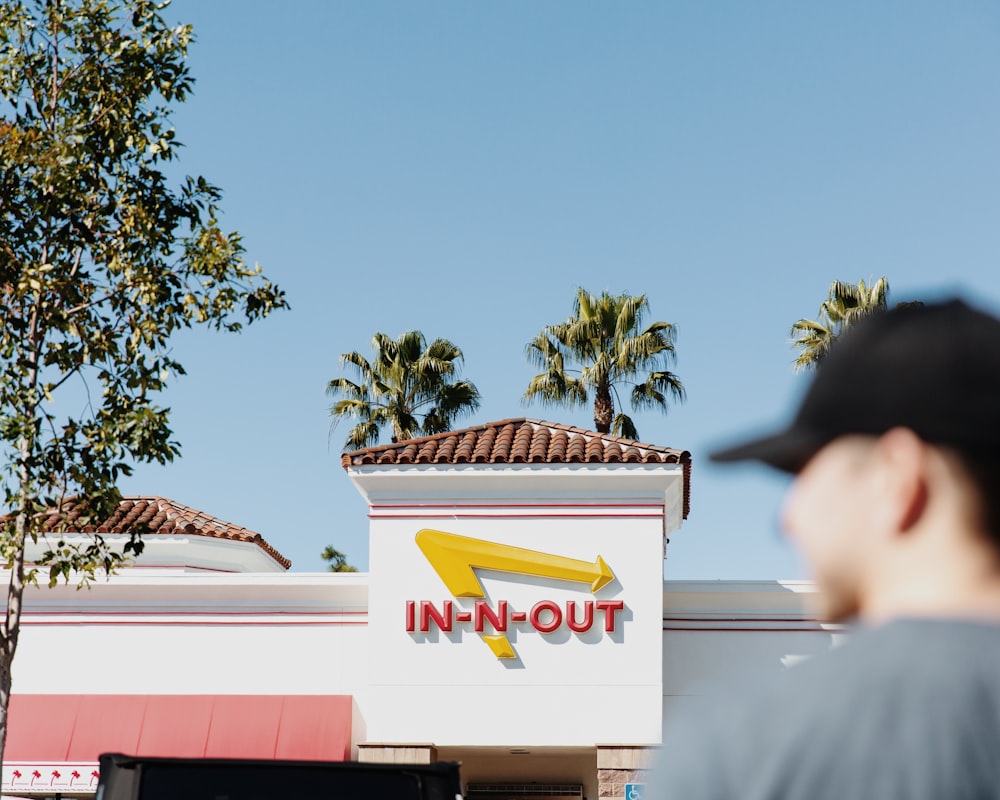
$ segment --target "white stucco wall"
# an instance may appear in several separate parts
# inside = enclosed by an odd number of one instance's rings
[[[663,594],[663,710],[665,722],[678,715],[701,713],[714,703],[726,703],[790,668],[837,645],[845,634],[842,626],[817,623],[814,610],[815,586],[807,581],[666,581]]]
[[[584,465],[567,467],[521,465],[511,468],[367,468],[348,471],[370,506],[370,574],[216,573],[133,569],[81,592],[66,586],[28,591],[21,644],[15,663],[14,690],[21,693],[252,694],[348,694],[355,698],[355,740],[373,743],[432,743],[441,748],[589,748],[597,744],[656,745],[661,741],[663,719],[739,690],[756,676],[779,671],[834,644],[838,631],[813,621],[810,584],[776,582],[662,582],[663,540],[680,522],[684,477],[680,465]],[[607,563],[615,578],[595,588],[588,579],[492,565],[459,550],[456,559],[474,574],[472,594],[454,593],[436,561],[416,543],[416,535],[426,528],[487,545],[490,552],[517,552],[586,566]],[[513,618],[505,632],[514,657],[502,659],[460,613],[472,615],[477,601],[524,614],[539,603],[621,603],[611,631],[599,611],[588,631],[571,631],[564,621],[549,632]],[[407,606],[452,607],[455,617],[451,631],[408,623]]]
[[[367,574],[334,574],[144,575],[128,572],[79,591],[72,586],[28,589],[20,644],[14,666],[14,691],[28,693],[88,693],[353,694],[360,697],[367,690],[366,655],[368,651]]]
[[[372,692],[381,698],[367,716],[370,741],[430,741],[440,745],[499,746],[592,746],[600,742],[658,743],[661,729],[661,625],[663,536],[678,508],[683,477],[679,465],[588,465],[555,469],[548,466],[440,471],[415,469],[354,471],[350,474],[370,504],[371,633],[370,678]],[[454,596],[414,539],[423,528],[480,541],[593,564],[600,555],[614,573],[616,580],[593,593],[588,583],[475,567],[485,601],[495,608],[501,600],[523,613],[541,601],[585,603],[591,601],[621,602],[615,631],[605,631],[599,618],[588,632],[571,632],[565,624],[551,632],[539,632],[526,623],[511,624],[507,635],[517,657],[498,659],[468,623],[451,630],[408,631],[403,621],[407,602],[453,603],[455,610],[472,611],[476,598]]]
[[[759,676],[772,674],[836,645],[841,629],[815,623],[808,604],[813,588],[807,583],[755,582],[658,582],[654,625],[641,615],[625,619],[620,637],[520,631],[511,637],[521,658],[518,666],[500,663],[474,633],[437,637],[437,641],[417,641],[405,633],[396,603],[380,611],[368,607],[368,574],[141,575],[129,573],[78,592],[74,587],[29,589],[14,676],[15,693],[148,694],[351,694],[355,699],[355,739],[362,741],[430,742],[441,746],[509,746],[574,747],[611,742],[658,743],[661,709],[665,719],[739,692]],[[637,565],[650,557],[654,545],[618,535],[620,551],[609,545],[603,521],[563,527],[559,548],[584,558],[599,547],[623,584],[616,592],[645,615],[649,592],[625,592],[632,580],[626,550],[632,549]],[[528,603],[539,591],[554,599],[574,593],[551,582],[511,582],[486,576],[487,595]],[[486,520],[463,531],[502,540],[502,520]],[[411,522],[397,521],[384,532],[387,537],[410,538]],[[400,569],[388,564],[384,575],[406,580]],[[639,625],[656,628],[652,639],[636,630]],[[429,583],[440,580],[432,571],[417,577]],[[440,587],[427,589],[430,597],[447,596]]]

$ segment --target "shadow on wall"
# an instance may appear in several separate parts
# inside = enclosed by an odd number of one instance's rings
[[[357,701],[356,697],[352,697],[352,714],[351,737],[351,760],[358,760],[359,754],[358,749],[358,745],[367,741],[367,726]]]
[[[811,583],[800,581],[679,581],[664,583],[663,646],[663,685],[665,718],[680,708],[698,704],[698,699],[741,695],[781,675],[783,671],[830,649],[844,634],[843,628],[820,624],[811,610],[816,593]]]

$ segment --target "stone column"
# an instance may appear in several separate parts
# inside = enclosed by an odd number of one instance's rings
[[[358,761],[368,763],[393,764],[427,764],[437,761],[437,749],[433,744],[425,743],[360,743],[358,747]]]
[[[628,800],[625,796],[625,784],[647,783],[658,752],[656,747],[633,745],[597,745],[597,761],[599,796],[602,800]]]

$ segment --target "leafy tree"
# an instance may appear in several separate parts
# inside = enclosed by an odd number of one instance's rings
[[[821,362],[837,339],[850,325],[887,307],[889,290],[888,280],[883,276],[869,286],[862,279],[855,285],[836,280],[830,286],[827,299],[821,304],[817,320],[801,319],[792,325],[793,346],[800,351],[794,362],[795,369],[799,370],[815,367]]]
[[[342,553],[331,546],[327,546],[320,555],[328,563],[328,571],[339,573],[350,573],[357,572],[357,568],[347,563],[346,556]]]
[[[344,417],[360,420],[351,430],[345,443],[347,449],[356,449],[377,444],[382,427],[390,428],[392,442],[404,441],[418,435],[427,435],[450,430],[457,419],[479,408],[480,394],[474,384],[464,380],[449,380],[457,376],[463,359],[462,351],[450,341],[439,338],[427,345],[424,335],[416,330],[405,332],[396,340],[383,333],[376,333],[372,340],[373,358],[370,362],[357,352],[344,353],[339,361],[357,373],[357,382],[342,376],[331,380],[327,387],[327,394],[334,397],[343,396],[330,409],[335,424]]]
[[[115,483],[136,462],[169,462],[180,452],[168,425],[168,410],[155,405],[155,395],[184,368],[170,356],[170,335],[197,324],[232,332],[286,305],[283,293],[244,261],[240,235],[222,231],[217,220],[220,191],[201,177],[187,179],[172,189],[163,171],[180,147],[168,118],[169,105],[184,101],[194,84],[185,62],[191,26],[169,27],[159,15],[161,6],[147,0],[0,0],[0,353],[0,474],[6,513],[0,522],[0,553],[9,573],[6,613],[0,625],[0,762],[5,741],[12,663],[17,649],[24,587],[45,571],[49,585],[72,576],[84,583],[141,551],[139,531],[121,553],[113,551],[98,534],[81,544],[61,540],[27,571],[24,562],[25,542],[36,541],[45,521],[66,532],[65,508],[85,509],[82,525],[108,517],[121,499]]]
[[[574,305],[574,314],[565,322],[547,326],[525,349],[530,362],[544,371],[532,378],[523,400],[539,399],[545,404],[556,404],[570,407],[587,404],[590,390],[594,395],[594,423],[597,431],[637,439],[639,434],[631,417],[614,409],[622,407],[618,386],[630,386],[631,409],[658,408],[666,414],[668,396],[683,402],[685,391],[678,376],[666,369],[675,357],[673,325],[659,320],[643,328],[643,319],[649,308],[646,296],[615,295],[605,292],[596,297],[580,287]]]

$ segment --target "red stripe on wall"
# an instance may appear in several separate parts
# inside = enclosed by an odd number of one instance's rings
[[[91,614],[103,616],[154,616],[158,615],[169,616],[321,616],[367,615],[369,611],[317,611],[313,612],[303,611],[190,611],[121,611],[107,610],[97,611],[75,610],[63,611],[32,611],[23,613],[21,617],[30,616],[67,616],[77,614]]]
[[[795,632],[800,633],[804,632],[835,633],[838,631],[817,627],[770,627],[764,628],[756,627],[752,628],[748,627],[671,627],[663,626],[662,631],[681,632],[744,632],[749,633],[772,632]]]
[[[400,508],[576,508],[587,507],[581,503],[541,504],[436,504],[413,503],[415,504],[371,504],[370,508],[377,509]],[[663,503],[598,503],[592,507],[607,508],[663,508]]]
[[[610,513],[604,514],[533,514],[529,513],[519,514],[469,514],[457,512],[449,514],[368,514],[368,519],[519,519],[542,518],[546,519],[561,518],[586,518],[601,519],[605,518],[618,519],[659,519],[663,518],[663,513],[643,514]]]
[[[63,626],[72,625],[105,626],[111,625],[132,626],[216,626],[224,625],[249,626],[281,625],[290,626],[329,626],[368,625],[368,621],[353,621],[349,620],[337,621],[306,621],[284,620],[278,621],[256,620],[233,620],[205,621],[177,620],[173,621],[161,620],[113,620],[87,619],[85,620],[47,621],[27,620],[24,624],[32,626]]]
[[[784,623],[820,624],[820,620],[813,618],[791,617],[737,617],[733,616],[723,617],[685,617],[669,615],[663,615],[663,622],[696,622],[700,623],[719,622],[761,622]]]

